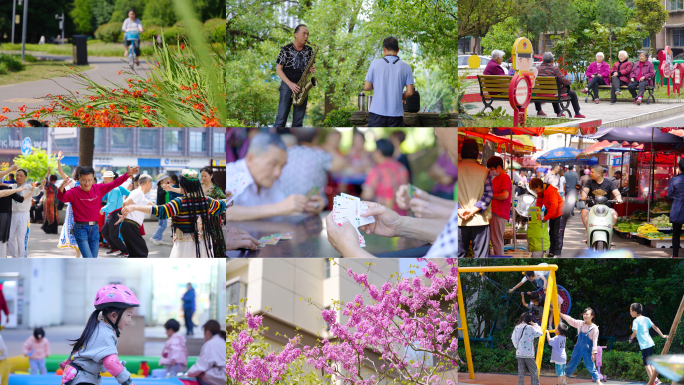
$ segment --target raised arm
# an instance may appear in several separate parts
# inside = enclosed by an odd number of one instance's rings
[[[31,188],[29,189],[27,188],[28,191],[23,195],[24,200],[25,200],[31,196],[33,192],[37,187],[36,181],[31,183]]]
[[[61,161],[63,158],[64,157],[62,151],[59,151],[58,156],[57,154],[58,173],[63,180],[66,179],[67,179],[67,175],[63,172]],[[49,174],[49,170],[48,168],[48,172]]]
[[[17,193],[23,191],[27,189],[27,186],[21,186],[23,187],[12,189],[6,189],[0,190],[0,197],[4,197],[12,195],[15,193]]]
[[[0,181],[8,174],[17,170],[18,168],[19,167],[15,164],[12,165],[12,166],[7,169],[3,171],[0,171]]]

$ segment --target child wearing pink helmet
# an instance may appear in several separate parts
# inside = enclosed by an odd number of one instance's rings
[[[127,286],[114,284],[105,286],[98,290],[94,303],[96,310],[92,313],[82,334],[78,339],[74,340],[72,351],[67,364],[64,368],[61,385],[71,385],[86,384],[99,385],[101,381],[100,373],[107,371],[122,385],[132,385],[131,373],[124,367],[125,362],[121,362],[118,357],[117,340],[121,332],[130,323],[135,307],[141,306],[135,295]]]

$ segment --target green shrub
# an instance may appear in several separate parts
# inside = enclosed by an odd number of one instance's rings
[[[120,22],[113,22],[100,25],[94,33],[96,39],[106,42],[114,43],[123,41],[123,32],[121,31],[122,23]]]
[[[19,56],[14,55],[0,54],[0,63],[4,63],[5,71],[10,71],[15,72],[23,70],[25,66],[21,61]]]
[[[149,26],[144,28],[144,30],[141,34],[141,42],[152,42],[156,43],[156,35],[161,34],[161,27],[160,27],[156,25],[151,25]]]
[[[38,61],[38,60],[35,56],[27,54],[25,54],[25,58],[24,61],[30,63],[34,63]]]
[[[213,43],[224,42],[226,37],[226,19],[216,18],[214,19],[210,19],[204,22],[204,26],[206,35],[208,40]]]
[[[338,109],[330,111],[326,116],[323,126],[328,127],[348,127],[352,126],[350,119],[351,119],[352,113],[358,109],[354,106],[349,106]]]
[[[647,375],[642,362],[641,354],[638,350],[638,344],[633,343],[631,348],[637,345],[637,352],[612,350],[613,351],[603,351],[601,373],[611,379],[627,381],[648,381]],[[479,343],[471,344],[471,352],[475,371],[481,373],[508,373],[513,374],[517,373],[517,360],[515,356],[515,351],[508,340],[507,343],[500,345],[508,347],[492,349]],[[551,350],[548,346],[544,349],[542,361],[542,371],[549,371],[554,370],[554,364],[550,362]],[[583,378],[591,378],[584,364],[580,364],[572,375]],[[466,362],[465,351],[462,344],[459,344],[459,356]],[[572,352],[572,346],[565,349],[569,363]],[[467,366],[460,366],[459,372],[467,372]],[[627,344],[621,342],[615,344]],[[569,343],[574,341],[568,339]]]
[[[164,39],[167,45],[174,45],[178,43],[185,43],[188,39],[188,33],[183,27],[175,26],[170,28],[164,29],[162,30]]]
[[[7,63],[0,61],[0,75],[8,73]]]

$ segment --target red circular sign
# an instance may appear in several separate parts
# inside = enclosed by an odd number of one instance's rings
[[[524,79],[519,79],[521,80],[517,82],[515,90],[515,99],[517,104],[522,105],[524,104],[528,97],[530,92],[530,90],[527,83]]]
[[[515,75],[512,79],[509,88],[509,102],[514,109],[524,109],[529,105],[532,92],[532,83],[529,75]]]

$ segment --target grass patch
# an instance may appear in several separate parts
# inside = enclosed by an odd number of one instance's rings
[[[97,40],[92,40],[88,42],[88,47],[87,51],[89,56],[123,57],[124,48],[122,43],[108,43]],[[42,45],[34,44],[26,44],[25,47],[26,51],[44,52],[49,54],[73,56],[73,51],[72,44],[66,44],[62,45],[54,44],[46,44]],[[141,56],[152,56],[154,53],[154,46],[148,42],[143,42],[140,47],[141,51]],[[0,45],[0,51],[21,51],[21,44],[4,43]],[[225,46],[223,44],[216,43],[216,48]],[[176,45],[168,47],[177,51]]]
[[[513,116],[504,116],[495,118],[485,117],[474,117],[474,120],[461,120],[461,123],[466,127],[509,127],[513,126]],[[566,118],[541,118],[529,116],[529,110],[528,112],[528,116],[525,122],[525,126],[530,127],[544,127],[568,122],[573,120]]]
[[[24,63],[25,69],[18,72],[11,72],[3,74],[0,74],[0,86],[41,80],[44,78],[56,78],[64,75],[63,71],[66,65],[67,69],[69,65],[61,61],[38,61],[31,63]],[[86,65],[88,66],[78,66],[82,71],[86,71],[92,69],[92,66]]]

